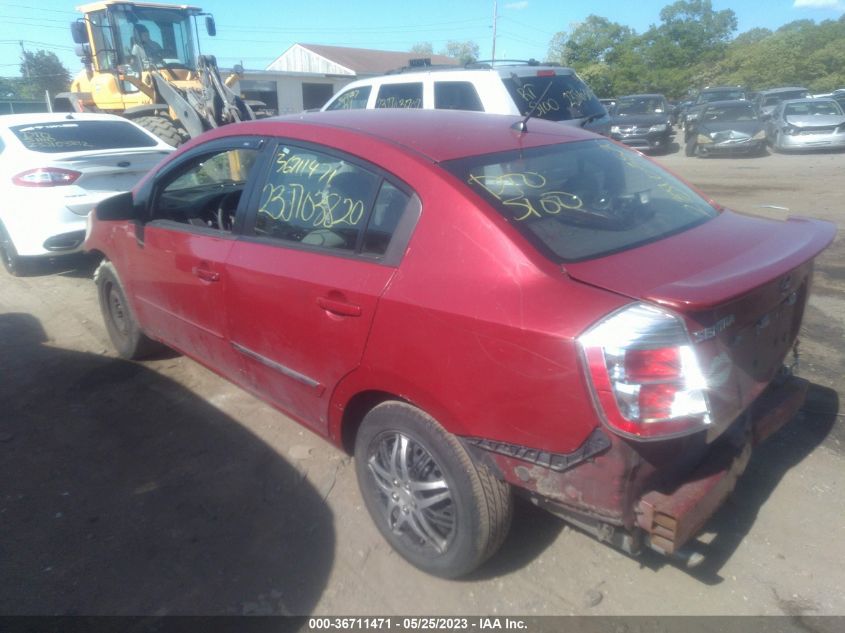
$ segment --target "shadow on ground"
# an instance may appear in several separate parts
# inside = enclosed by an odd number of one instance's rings
[[[730,497],[704,528],[705,532],[715,533],[715,538],[707,544],[696,544],[694,549],[705,555],[704,563],[688,571],[692,575],[707,584],[718,584],[724,580],[718,573],[752,528],[759,511],[786,473],[821,445],[834,428],[839,412],[839,400],[837,392],[829,388],[812,384],[803,408],[790,423],[766,441],[755,448],[747,468]],[[650,568],[656,569],[667,563],[667,559],[647,550],[642,559],[643,564]]]
[[[174,382],[136,363],[46,346],[41,324],[29,314],[0,314],[0,556],[3,580],[0,590],[0,614],[90,614],[308,614],[324,590],[334,557],[335,540],[333,518],[318,492],[294,467],[234,420]]]

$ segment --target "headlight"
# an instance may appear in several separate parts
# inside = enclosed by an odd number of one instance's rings
[[[619,134],[620,132],[620,128],[618,125],[615,125],[611,126],[611,133],[614,134]]]
[[[766,138],[766,135],[765,130],[761,130],[755,134],[751,137],[755,140],[762,140]]]
[[[667,128],[667,124],[663,123],[664,124],[660,124],[654,125],[649,128],[649,132],[661,132],[666,130]]]
[[[699,134],[697,137],[696,142],[699,144],[708,144],[713,142],[713,140],[708,136],[703,134]]]
[[[798,133],[799,129],[790,125],[786,125],[783,129],[783,132],[788,135],[794,135]]]

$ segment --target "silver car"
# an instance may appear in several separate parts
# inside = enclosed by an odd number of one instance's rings
[[[845,114],[839,104],[832,98],[786,100],[778,105],[766,125],[766,133],[767,141],[775,151],[841,148],[845,148]]]

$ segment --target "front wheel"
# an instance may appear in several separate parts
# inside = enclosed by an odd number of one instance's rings
[[[145,116],[134,119],[133,121],[159,138],[166,143],[174,147],[178,147],[190,138],[185,131],[168,118],[163,116]]]
[[[125,359],[136,359],[148,356],[160,349],[160,345],[143,334],[137,322],[127,301],[123,287],[112,264],[104,260],[95,274],[99,303],[108,334],[119,356]]]
[[[509,529],[512,513],[512,495],[509,485],[496,479],[485,466],[475,464],[457,438],[420,410],[403,402],[387,402],[379,405],[367,414],[357,435],[355,448],[356,474],[367,509],[383,536],[400,555],[423,571],[442,577],[456,577],[468,574],[499,549]]]

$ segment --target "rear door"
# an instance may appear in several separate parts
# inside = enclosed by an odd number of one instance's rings
[[[337,381],[356,368],[361,360],[378,301],[396,271],[409,238],[415,200],[408,188],[374,167],[324,148],[280,142],[253,199],[247,235],[233,245],[226,267],[226,298],[232,346],[240,355],[248,387],[315,429],[325,432],[328,400]]]

